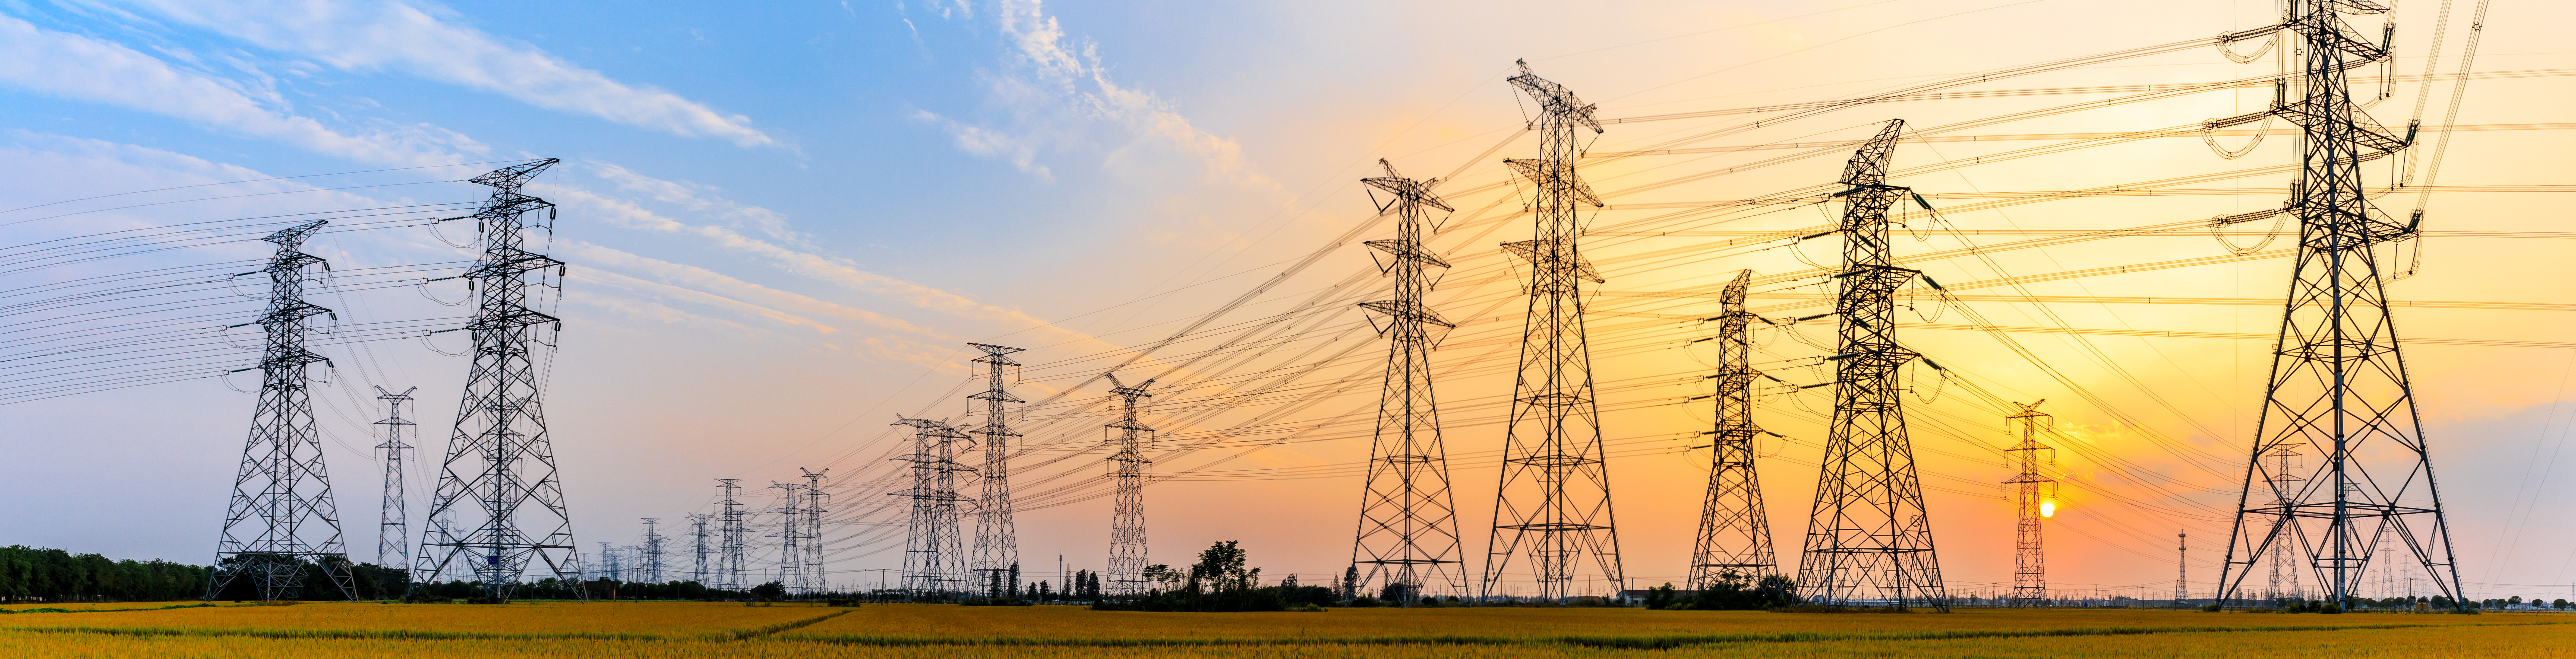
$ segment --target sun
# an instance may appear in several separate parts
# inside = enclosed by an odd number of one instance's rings
[[[2043,517],[2052,517],[2057,507],[2055,501],[2043,501],[2040,506],[2040,515]]]

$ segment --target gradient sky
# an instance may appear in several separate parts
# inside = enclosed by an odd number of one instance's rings
[[[16,245],[116,230],[299,212],[476,200],[482,188],[456,181],[516,158],[563,158],[533,191],[563,206],[550,253],[573,264],[548,409],[581,542],[636,543],[640,518],[707,512],[718,476],[764,485],[827,466],[835,477],[834,582],[900,565],[901,519],[891,501],[896,414],[962,417],[968,340],[1024,346],[1023,398],[1064,397],[1031,413],[1018,528],[1029,573],[1099,566],[1107,552],[1102,372],[1322,249],[1326,256],[1129,371],[1172,374],[1149,422],[1166,432],[1147,504],[1156,563],[1239,538],[1260,567],[1317,578],[1347,563],[1380,347],[1351,303],[1384,290],[1352,232],[1384,238],[1358,180],[1385,157],[1412,177],[1440,176],[1458,211],[1430,242],[1457,264],[1432,302],[1460,326],[1435,356],[1468,554],[1482,554],[1518,317],[1513,270],[1494,245],[1530,231],[1500,159],[1536,154],[1521,126],[1530,104],[1503,81],[1517,57],[1619,119],[1836,99],[2011,66],[2192,40],[2268,22],[2271,3],[1863,2],[1565,4],[778,2],[679,8],[621,3],[104,1],[0,2],[0,195],[0,243]],[[1960,168],[1913,168],[2047,144],[1915,138],[2161,130],[2261,109],[2269,84],[1960,127],[1963,122],[2134,95],[2139,88],[2271,75],[2279,52],[2239,65],[2202,46],[1965,88],[2051,92],[1876,104],[1748,130],[1746,113],[1610,123],[1583,172],[1613,206],[1593,217],[1587,251],[1607,276],[1592,323],[1627,572],[1640,586],[1681,579],[1706,473],[1704,374],[1714,289],[1739,269],[1794,275],[1835,256],[1832,242],[1762,242],[1723,232],[1791,231],[1829,223],[1834,203],[1708,208],[1818,186],[1839,173],[1846,143],[1899,116],[1917,130],[1896,149],[1897,179],[1946,209],[2006,196],[2240,171],[2167,196],[2102,196],[1899,217],[1912,229],[2096,230],[2176,223],[2277,205],[2295,140],[2281,131],[2236,160],[2187,135]],[[2421,267],[2391,288],[2407,335],[2444,340],[2408,350],[2471,595],[2568,595],[2576,551],[2554,466],[2575,416],[2562,309],[2477,309],[2431,302],[2576,303],[2561,285],[2568,240],[2496,233],[2563,231],[2562,191],[2467,189],[2566,182],[2567,113],[2576,54],[2544,27],[2576,17],[2552,3],[2501,2],[2488,18],[2458,124],[2504,128],[2453,134],[2419,240],[2389,257]],[[2190,532],[2193,589],[2209,588],[2262,391],[2265,340],[2016,333],[2017,341],[2100,401],[2070,389],[1945,308],[1912,296],[1910,341],[1963,379],[1913,369],[1918,448],[1947,578],[1967,589],[2010,579],[2012,534],[2001,411],[1965,392],[1972,384],[2014,401],[2040,400],[2084,450],[2061,450],[2062,508],[2050,527],[2052,582],[2169,594],[2175,530]],[[0,542],[206,563],[253,398],[212,378],[0,406],[12,502],[0,508]],[[421,388],[422,446],[442,447],[466,365],[449,335],[347,348],[318,398],[350,552],[373,557],[378,491],[371,385]],[[1961,256],[1961,237],[1927,234],[1898,250],[1949,283],[2228,255],[2206,232],[2181,232]],[[2269,335],[2277,306],[1970,301],[1993,325]],[[1762,396],[1763,470],[1776,543],[1795,560],[1830,391],[1773,389]],[[2264,299],[2282,294],[2289,261],[2256,259],[1972,291],[1983,294]],[[312,246],[342,269],[470,259],[454,228],[328,233]],[[2442,58],[2428,61],[2438,6],[2409,2],[2397,11],[2397,77],[2457,70],[2470,3],[2453,6]],[[450,281],[345,294],[322,303],[367,320],[451,318],[463,287]],[[5,289],[115,272],[263,257],[239,242],[6,275]],[[2383,125],[2444,123],[2452,86],[2396,77],[2372,112]],[[1763,333],[1765,369],[1798,385],[1831,378],[1814,360],[1829,330]],[[1776,319],[1820,313],[1815,286],[1759,289],[1754,309]],[[2429,152],[2367,167],[2372,181],[2431,176]],[[1752,146],[1760,149],[1604,157],[1607,152]],[[2383,89],[2375,67],[2355,74],[2357,95]],[[2378,203],[2402,214],[2418,197],[2397,192]]]

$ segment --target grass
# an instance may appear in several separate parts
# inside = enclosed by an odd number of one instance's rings
[[[2390,657],[2463,656],[2576,645],[2576,617],[2543,614],[2437,615],[2268,615],[2140,610],[2035,610],[1863,615],[1658,611],[1623,609],[1367,609],[1306,613],[1197,614],[1092,611],[1070,607],[976,607],[889,605],[844,609],[667,602],[543,603],[501,605],[344,603],[171,609],[126,604],[127,610],[0,616],[0,657],[228,657],[304,653],[316,656],[407,657],[472,653],[512,657],[1000,657],[1042,659],[1105,657],[1305,657],[1367,655],[1375,657],[1901,657],[2164,657],[2273,659],[2282,656]]]

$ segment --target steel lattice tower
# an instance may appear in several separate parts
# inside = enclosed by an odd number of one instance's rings
[[[304,239],[328,222],[316,221],[272,233],[262,239],[278,246],[269,265],[262,269],[272,283],[269,305],[257,321],[266,333],[266,344],[259,367],[263,382],[218,544],[216,564],[207,584],[206,599],[214,599],[229,583],[247,576],[264,602],[299,597],[307,560],[317,564],[347,598],[356,599],[353,577],[345,569],[345,549],[311,407],[308,366],[330,360],[305,348],[306,318],[332,312],[303,299],[307,266],[326,265],[323,258],[299,252]]]
[[[1588,349],[1581,283],[1603,281],[1577,248],[1581,229],[1577,204],[1604,205],[1575,172],[1584,147],[1577,128],[1603,132],[1593,115],[1596,106],[1585,104],[1563,86],[1535,76],[1524,62],[1517,62],[1520,72],[1508,80],[1539,103],[1540,111],[1530,128],[1540,133],[1541,158],[1505,161],[1534,187],[1530,208],[1536,221],[1533,240],[1505,244],[1506,249],[1530,262],[1529,298],[1486,565],[1479,593],[1490,597],[1516,556],[1527,562],[1541,599],[1559,600],[1571,596],[1578,565],[1587,555],[1596,561],[1612,595],[1625,587]]]
[[[1404,178],[1384,159],[1379,160],[1387,175],[1361,180],[1387,196],[1382,200],[1371,194],[1379,213],[1396,216],[1397,238],[1367,241],[1367,245],[1388,255],[1379,267],[1394,280],[1393,299],[1360,303],[1361,307],[1387,316],[1381,332],[1390,342],[1372,451],[1361,504],[1352,562],[1365,568],[1360,584],[1396,585],[1406,594],[1397,605],[1408,606],[1422,596],[1468,597],[1462,547],[1432,381],[1430,327],[1453,328],[1424,302],[1433,282],[1424,268],[1450,266],[1423,247],[1423,235],[1429,223],[1426,208],[1454,211],[1430,191],[1441,181]]]
[[[666,565],[664,560],[665,536],[658,533],[658,518],[641,518],[645,527],[643,538],[643,559],[640,566],[641,578],[636,580],[651,583],[662,583],[666,581],[665,573]]]
[[[1893,147],[1905,124],[1894,119],[1855,152],[1839,182],[1850,188],[1837,193],[1848,204],[1838,231],[1844,235],[1845,270],[1834,277],[1841,282],[1835,309],[1840,317],[1834,411],[1796,583],[1808,601],[1829,606],[1878,605],[1901,609],[1913,604],[1927,604],[1946,611],[1947,601],[1902,408],[1899,368],[1919,355],[1896,341],[1893,293],[1920,272],[1893,266],[1888,234],[1887,209],[1912,191],[1884,183]]]
[[[977,343],[969,343],[985,353],[972,362],[984,365],[987,389],[968,397],[983,403],[985,422],[971,433],[980,436],[983,453],[981,468],[981,495],[976,517],[976,532],[970,565],[979,583],[990,583],[996,574],[1008,580],[1011,568],[1018,563],[1018,551],[1008,476],[1008,463],[1013,439],[1021,437],[1008,425],[1006,405],[1025,402],[1007,391],[1004,385],[1005,367],[1020,366],[1008,356],[1024,349]]]
[[[2175,608],[2185,608],[2187,604],[2187,533],[2178,529],[2177,538],[2177,578],[2174,583],[2174,592]]]
[[[897,424],[916,428],[914,453],[895,459],[911,463],[912,487],[893,494],[911,499],[904,572],[907,595],[917,600],[943,600],[960,590],[968,577],[965,544],[961,534],[959,508],[962,497],[957,493],[956,473],[972,470],[955,461],[959,443],[969,436],[942,421],[898,418]]]
[[[1744,305],[1754,272],[1744,269],[1723,291],[1718,341],[1720,358],[1714,394],[1715,408],[1710,477],[1686,588],[1705,591],[1727,582],[1748,588],[1779,572],[1755,464],[1754,439],[1764,431],[1754,422],[1752,384],[1762,374],[1752,367],[1749,329],[1755,316]]]
[[[2391,56],[2385,46],[2350,32],[2341,13],[2377,14],[2387,9],[2367,0],[2294,0],[2281,28],[2301,37],[2301,78],[2269,112],[2301,126],[2300,171],[2286,211],[2298,217],[2301,229],[2284,319],[2216,595],[2221,604],[2238,597],[2255,559],[2287,542],[2321,585],[2323,599],[2350,609],[2378,538],[2394,535],[2409,560],[2457,603],[2462,596],[2454,555],[2417,409],[2373,246],[2413,237],[2420,215],[2401,223],[2371,208],[2361,176],[2363,162],[2402,151],[2412,139],[2388,135],[2352,104],[2346,71]],[[2261,459],[2271,448],[2304,444],[2318,448],[2321,460],[2296,481],[2281,480]]]
[[[413,447],[403,443],[403,436],[416,424],[402,417],[402,405],[414,399],[408,394],[417,390],[416,385],[397,395],[377,386],[378,398],[387,402],[388,417],[374,424],[384,426],[385,441],[375,447],[383,451],[384,480],[380,516],[379,548],[375,565],[388,566],[409,556],[407,549],[408,532],[403,463],[405,452]]]
[[[1152,379],[1131,387],[1120,382],[1114,374],[1107,374],[1113,385],[1112,393],[1122,404],[1122,419],[1105,427],[1120,429],[1120,451],[1107,459],[1115,482],[1115,494],[1105,595],[1115,597],[1143,596],[1146,588],[1143,573],[1147,563],[1147,539],[1145,522],[1143,488],[1150,476],[1151,460],[1146,456],[1147,434],[1154,431],[1139,420],[1139,402],[1151,396],[1146,390],[1154,383]]]
[[[691,536],[693,541],[692,552],[693,557],[692,570],[692,581],[703,586],[709,585],[710,575],[710,548],[708,542],[710,535],[706,525],[715,515],[703,514],[690,514],[686,515],[692,526]]]
[[[803,487],[801,483],[773,483],[772,488],[782,490],[780,506],[772,511],[780,515],[779,531],[769,536],[780,540],[777,581],[791,594],[804,583],[805,560],[804,555],[804,512],[800,494]]]
[[[2051,415],[2035,411],[2043,401],[2030,404],[2007,419],[2019,422],[2020,441],[2004,451],[2009,455],[2018,454],[2021,472],[2005,482],[2017,486],[2016,497],[2017,525],[2014,581],[2010,607],[2046,606],[2048,602],[2045,568],[2042,519],[2048,515],[2042,506],[2049,497],[2041,494],[2041,485],[2057,483],[2039,472],[2039,452],[2054,450],[2038,441],[2039,429],[2048,425]]]
[[[414,565],[415,575],[434,576],[461,559],[479,579],[485,597],[509,599],[532,561],[541,562],[556,579],[577,580],[583,572],[542,409],[546,359],[539,349],[551,350],[561,330],[561,319],[538,311],[531,287],[561,287],[565,263],[527,250],[528,214],[545,210],[549,236],[555,205],[518,190],[558,160],[546,159],[499,169],[469,180],[495,188],[491,197],[474,216],[483,229],[485,250],[478,263],[460,275],[480,290],[478,308],[468,325],[474,347],[471,368],[436,489],[438,510],[433,510]],[[468,528],[459,528],[441,520],[439,513],[455,509],[469,510]]]
[[[717,504],[719,508],[718,519],[720,525],[719,550],[716,579],[718,590],[741,592],[746,591],[747,562],[749,530],[745,512],[737,497],[741,479],[717,478],[722,499]]]
[[[805,538],[808,542],[804,548],[804,569],[801,583],[793,584],[801,595],[813,596],[825,591],[827,561],[823,544],[823,523],[827,512],[825,503],[828,498],[826,476],[829,470],[813,471],[799,467],[805,479],[802,489],[806,502],[801,512]]]

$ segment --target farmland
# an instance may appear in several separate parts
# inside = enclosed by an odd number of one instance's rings
[[[2285,653],[2361,657],[2500,654],[2576,643],[2576,617],[2544,614],[2432,615],[2295,615],[2146,610],[1977,610],[1946,614],[1797,614],[1619,609],[1343,609],[1317,613],[1196,614],[1092,611],[1073,607],[961,607],[938,605],[876,605],[854,608],[660,602],[465,604],[308,603],[286,606],[231,605],[160,609],[181,603],[127,605],[124,610],[0,614],[0,657],[197,657],[299,654],[319,657],[420,655],[710,657],[910,656],[997,657],[1217,656],[1268,657],[1341,656],[1360,652],[1389,657],[1594,656],[1824,657],[1831,656],[1986,657],[2140,656],[2149,657],[2277,657]]]

